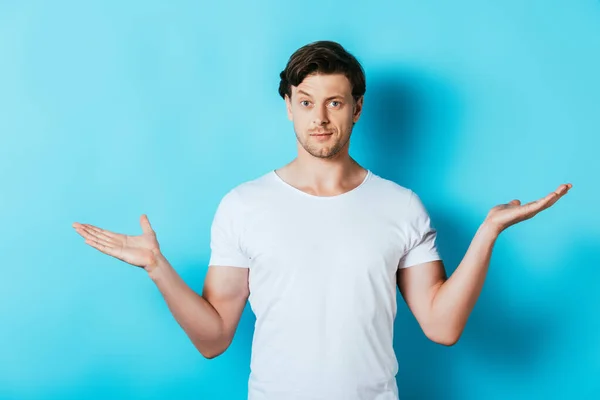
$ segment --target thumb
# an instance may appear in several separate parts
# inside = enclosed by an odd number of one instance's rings
[[[519,205],[521,204],[520,200],[516,199],[514,200],[512,200],[509,204],[515,205]]]
[[[152,228],[148,218],[146,214],[142,214],[142,215],[140,218],[140,224],[142,228],[143,233],[152,233],[154,232]]]

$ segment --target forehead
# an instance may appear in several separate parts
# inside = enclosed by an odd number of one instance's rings
[[[350,82],[344,74],[310,74],[297,86],[292,86],[292,91],[296,92],[299,90],[315,95],[323,95],[334,92],[341,94],[347,94],[351,95],[352,89]]]

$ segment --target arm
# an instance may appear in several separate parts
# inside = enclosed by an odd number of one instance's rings
[[[485,224],[480,227],[463,259],[451,277],[447,279],[442,261],[434,261],[398,270],[397,281],[400,292],[428,338],[437,343],[449,346],[456,343],[463,331],[469,316],[481,292],[487,272],[496,235]]]
[[[499,234],[510,226],[531,218],[541,211],[551,206],[571,188],[571,184],[562,186],[542,199],[523,205],[517,200],[494,207],[478,230],[461,262],[450,278],[446,278],[444,267],[441,261],[429,262],[402,269],[397,272],[397,284],[402,295],[427,337],[439,344],[452,345],[458,341],[464,329],[469,316],[481,292],[488,269],[494,244]]]
[[[248,283],[248,269],[224,266],[210,266],[205,281],[202,295],[197,294],[185,283],[164,257],[160,257],[157,266],[148,273],[162,294],[171,312],[179,324],[184,330],[194,345],[205,358],[213,358],[223,353],[231,343],[249,294]]]
[[[74,223],[73,228],[85,239],[87,244],[102,252],[132,265],[143,268],[155,283],[165,299],[172,314],[196,347],[205,357],[212,358],[224,352],[231,342],[249,294],[248,279],[248,269],[230,266],[210,266],[205,281],[203,295],[198,295],[185,283],[162,254],[156,234],[145,214],[140,217],[143,235],[131,236],[113,232],[88,224]],[[243,258],[234,258],[223,256],[222,252],[213,264],[232,265],[227,263],[246,263]],[[221,250],[220,240],[211,242],[213,249]],[[214,237],[222,238],[222,231],[213,228]]]

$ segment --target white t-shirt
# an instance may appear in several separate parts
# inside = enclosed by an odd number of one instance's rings
[[[250,305],[256,317],[248,387],[250,400],[398,400],[396,377],[398,366],[393,347],[393,324],[396,314],[396,269],[440,259],[436,246],[436,231],[430,224],[430,218],[419,197],[412,191],[369,171],[363,182],[355,189],[337,196],[325,197],[308,194],[286,183],[273,170],[256,179],[242,183],[228,192],[218,206],[211,228],[211,255],[209,265],[249,268]]]

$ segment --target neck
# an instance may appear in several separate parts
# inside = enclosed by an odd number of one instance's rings
[[[304,157],[299,156],[283,167],[276,172],[281,178],[294,186],[316,194],[323,193],[340,193],[358,185],[362,182],[366,175],[366,170],[361,166],[352,158],[346,154],[346,156],[341,156],[334,159],[320,159],[312,156]]]

